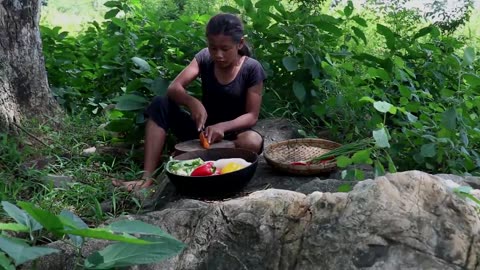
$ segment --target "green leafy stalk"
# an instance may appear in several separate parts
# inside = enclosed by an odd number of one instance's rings
[[[353,154],[354,154],[360,151],[374,148],[375,144],[374,140],[370,138],[369,138],[367,139],[366,139],[351,143],[347,144],[341,146],[331,150],[328,152],[317,157],[312,158],[312,159],[308,162],[313,163],[332,158],[336,158],[340,156],[347,156]]]

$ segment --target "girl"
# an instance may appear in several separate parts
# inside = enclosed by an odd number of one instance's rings
[[[210,144],[225,139],[233,140],[236,147],[248,149],[260,153],[263,147],[263,139],[261,135],[251,129],[257,122],[261,105],[263,84],[266,76],[261,64],[251,57],[250,51],[244,40],[244,31],[242,23],[239,18],[231,14],[218,14],[210,19],[206,28],[206,35],[208,42],[208,47],[198,52],[190,63],[175,79],[168,88],[166,97],[156,97],[146,110],[145,114],[148,119],[146,125],[144,173],[141,181],[120,182],[114,181],[115,186],[125,186],[129,190],[148,187],[153,183],[152,175],[159,164],[167,132],[171,129],[180,142],[198,138],[200,132],[204,132]],[[185,89],[197,77],[201,77],[202,87],[202,97],[201,101],[189,95]],[[184,106],[189,109],[190,115],[179,107]]]

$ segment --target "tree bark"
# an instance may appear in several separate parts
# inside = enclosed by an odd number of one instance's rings
[[[48,86],[47,76],[42,51],[42,46],[39,29],[40,9],[40,0],[0,0],[0,131],[7,131],[16,130],[16,126],[20,126],[23,120],[30,117],[41,117],[53,113],[58,107]]]

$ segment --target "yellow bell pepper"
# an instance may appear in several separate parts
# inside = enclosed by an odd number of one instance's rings
[[[236,171],[241,169],[245,167],[244,166],[235,162],[231,162],[227,164],[222,168],[220,173],[223,174],[224,174]]]

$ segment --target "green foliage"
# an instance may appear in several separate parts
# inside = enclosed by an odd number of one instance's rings
[[[377,142],[377,146],[385,148],[385,153],[378,156],[380,164],[388,165],[389,170],[420,169],[428,171],[446,171],[458,173],[479,173],[480,160],[475,149],[479,141],[475,120],[478,116],[477,100],[476,75],[475,53],[472,48],[465,48],[463,55],[458,53],[462,48],[462,42],[451,36],[443,35],[434,25],[403,33],[394,31],[402,28],[376,23],[376,33],[367,40],[383,39],[383,45],[372,51],[364,51],[359,45],[365,41],[360,32],[365,26],[358,19],[354,20],[355,12],[348,4],[341,12],[339,17],[329,17],[325,15],[303,16],[299,13],[286,13],[273,3],[267,8],[261,6],[250,12],[242,11],[253,30],[250,36],[256,46],[256,55],[265,63],[275,80],[269,81],[268,87],[274,89],[286,89],[280,95],[286,99],[296,98],[303,105],[302,113],[312,118],[319,117],[327,127],[337,132],[334,137],[352,140],[372,135]],[[364,95],[371,104],[360,101]],[[377,170],[382,172],[383,165]]]
[[[144,153],[140,150],[128,147],[124,148],[120,145],[105,145],[112,137],[112,133],[98,126],[106,121],[104,116],[93,116],[83,112],[73,116],[66,115],[40,122],[32,121],[26,122],[20,134],[10,136],[5,134],[1,135],[6,144],[0,143],[0,199],[10,201],[29,201],[50,212],[60,213],[62,209],[67,209],[80,216],[90,225],[100,224],[108,218],[117,217],[127,211],[139,211],[142,206],[131,194],[120,189],[111,189],[111,179],[120,179],[131,180],[138,179],[143,172],[139,161]],[[93,146],[97,146],[97,152],[87,155],[82,151]],[[57,180],[56,177],[67,178],[66,180]],[[7,153],[15,153],[12,155],[3,155]],[[30,133],[33,137],[25,133]]]
[[[378,175],[398,170],[413,169],[438,172],[479,174],[480,158],[476,150],[479,142],[478,128],[479,86],[477,51],[472,47],[466,46],[464,40],[442,31],[436,25],[428,25],[416,11],[398,8],[370,9],[358,10],[351,1],[328,12],[313,12],[305,17],[305,4],[299,3],[289,6],[280,1],[262,0],[254,2],[245,0],[221,7],[222,11],[237,13],[244,19],[248,33],[247,38],[254,50],[254,57],[262,63],[269,77],[264,98],[264,111],[271,109],[271,114],[287,116],[309,126],[307,130],[314,130],[318,127],[329,129],[336,141],[349,142],[372,136],[381,150],[369,153]],[[181,13],[177,19],[160,18],[151,15],[136,1],[109,1],[104,24],[94,23],[75,39],[61,33],[59,29],[43,28],[47,66],[50,81],[55,88],[58,98],[74,111],[86,105],[94,113],[98,113],[112,102],[116,103],[114,110],[108,112],[109,122],[106,128],[116,132],[120,139],[135,142],[142,138],[143,110],[153,96],[164,94],[168,84],[189,61],[198,50],[205,46],[204,27],[210,16]],[[199,83],[188,89],[194,96],[199,94]],[[323,7],[332,4],[326,1]]]
[[[157,227],[138,221],[121,220],[102,228],[89,228],[79,217],[68,211],[64,211],[59,215],[55,215],[26,202],[18,202],[23,210],[8,202],[3,201],[2,205],[4,209],[17,223],[10,224],[10,226],[2,226],[2,231],[13,231],[22,232],[29,231],[31,242],[35,244],[35,240],[40,238],[43,229],[60,237],[69,237],[63,240],[74,245],[77,251],[77,260],[81,259],[81,250],[85,237],[100,239],[118,241],[95,253],[86,258],[84,264],[85,269],[104,269],[154,263],[177,254],[184,248],[183,244]],[[41,246],[32,246],[24,240],[3,234],[0,239],[0,265],[7,269],[11,269],[12,262],[17,266],[49,254],[59,252],[59,250]],[[143,237],[136,237],[132,234],[139,234]]]
[[[179,73],[192,57],[204,44],[203,36],[205,23],[209,19],[208,15],[181,16],[179,20],[172,21],[159,19],[158,15],[147,12],[135,1],[108,1],[106,5],[111,9],[105,15],[105,20],[101,25],[94,21],[86,31],[74,38],[69,36],[58,27],[52,28],[42,27],[43,44],[49,78],[53,91],[60,103],[73,112],[77,111],[86,106],[95,114],[105,109],[110,102],[118,102],[116,109],[110,112],[110,118],[106,129],[126,135],[123,139],[131,142],[140,140],[143,136],[143,108],[154,95],[164,95],[169,82]]]

